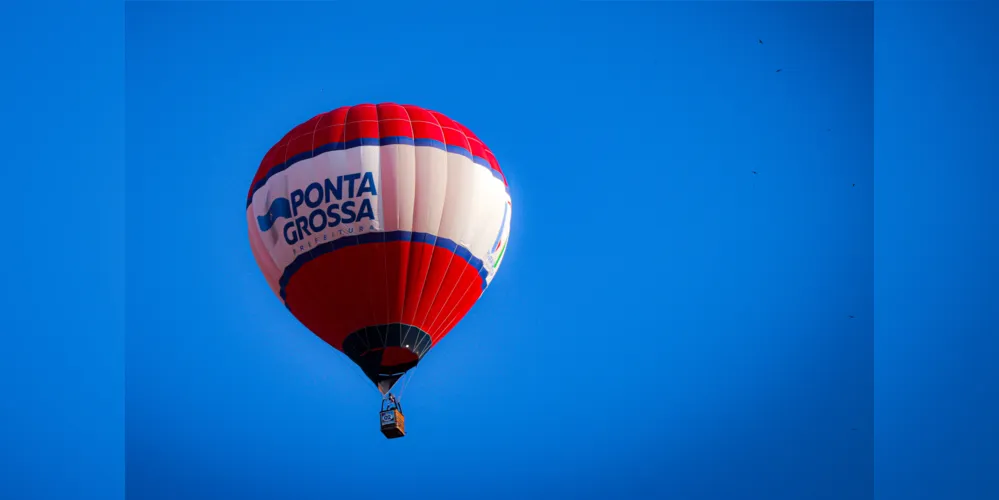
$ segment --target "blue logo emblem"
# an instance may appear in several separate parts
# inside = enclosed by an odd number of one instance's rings
[[[262,232],[266,232],[280,219],[285,218],[292,219],[292,209],[290,201],[286,198],[280,197],[273,201],[265,214],[256,217],[259,227]]]

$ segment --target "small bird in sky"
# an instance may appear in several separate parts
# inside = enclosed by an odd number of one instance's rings
[[[856,317],[852,315],[849,315],[850,320],[851,319],[853,319]]]
[[[757,173],[758,172],[754,170],[753,169],[752,174],[756,175]]]
[[[776,72],[778,73],[782,71],[782,69],[777,69]]]
[[[759,45],[760,44],[763,44],[763,41],[762,40],[758,40]]]
[[[850,187],[855,187],[856,184],[854,183],[850,185],[852,186]]]

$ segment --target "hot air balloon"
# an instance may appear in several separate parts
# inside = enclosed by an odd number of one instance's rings
[[[461,320],[489,285],[501,265],[509,238],[512,204],[506,179],[490,149],[466,127],[440,113],[411,105],[385,103],[347,106],[317,115],[292,129],[266,153],[254,177],[247,198],[246,212],[251,250],[269,286],[286,307],[306,328],[353,361],[385,397],[381,413],[383,431],[389,438],[404,435],[401,407],[390,391],[401,376],[413,368]]]

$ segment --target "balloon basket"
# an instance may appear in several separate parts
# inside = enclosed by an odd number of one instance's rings
[[[405,422],[404,415],[397,409],[388,409],[380,412],[381,428],[381,432],[389,439],[397,438],[405,436]]]

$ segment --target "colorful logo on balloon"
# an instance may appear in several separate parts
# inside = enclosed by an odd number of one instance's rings
[[[503,238],[509,220],[511,208],[511,203],[508,199],[504,207],[504,212],[501,225],[498,232],[497,237],[490,251],[490,255],[494,260],[494,267],[498,266],[504,254],[508,240]]]
[[[377,189],[372,172],[365,172],[342,175],[309,184],[305,189],[298,189],[291,192],[288,197],[279,197],[273,200],[264,214],[256,216],[260,232],[266,232],[272,229],[276,223],[283,219],[288,219],[283,228],[282,233],[287,244],[292,245],[309,236],[343,224],[349,224],[375,218],[371,197],[378,195]]]

